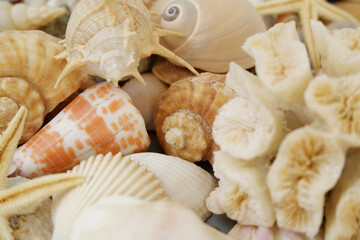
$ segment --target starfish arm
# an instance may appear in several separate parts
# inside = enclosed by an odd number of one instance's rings
[[[312,64],[315,70],[318,70],[320,67],[319,58],[315,45],[315,43],[310,23],[310,20],[312,13],[311,9],[307,8],[303,8],[299,13],[301,21],[302,29],[304,40],[305,41],[308,52],[309,57]]]
[[[0,190],[5,189],[7,176],[10,168],[11,162],[12,157],[16,149],[24,127],[27,114],[27,109],[23,105],[18,111],[14,117],[9,123],[7,128],[2,134],[0,138]]]
[[[296,12],[300,9],[302,5],[302,1],[300,0],[275,0],[271,1],[263,2],[261,3],[256,5],[255,7],[259,14],[263,15],[280,14],[285,13]]]
[[[346,20],[351,21],[357,23],[359,22],[356,18],[349,13],[333,5],[328,3],[325,1],[316,1],[316,8],[319,15],[327,19],[328,20]]]
[[[56,193],[70,188],[83,183],[84,179],[82,176],[63,173],[61,174],[56,174],[40,177],[16,186],[12,188],[4,190],[0,193],[0,217],[9,217],[30,206],[47,198]]]
[[[12,240],[14,239],[12,235],[12,230],[7,219],[3,217],[0,216],[0,240]]]

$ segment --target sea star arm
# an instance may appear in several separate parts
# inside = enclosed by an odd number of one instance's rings
[[[16,186],[9,189],[4,190],[0,192],[0,217],[8,218],[12,215],[16,214],[20,211],[27,208],[36,203],[46,199],[52,195],[58,192],[62,191],[80,184],[84,181],[84,177],[77,175],[72,175],[64,173],[60,174],[56,174],[43,176],[24,183]]]
[[[302,4],[301,0],[274,0],[272,1],[268,1],[260,3],[255,6],[256,10],[262,15],[279,14],[287,13],[292,12],[298,12],[302,5]]]
[[[317,10],[319,15],[327,19],[328,20],[346,20],[357,23],[359,22],[356,18],[349,13],[341,9],[330,4],[325,1],[317,1]]]
[[[8,174],[11,163],[11,159],[17,147],[18,142],[22,134],[27,114],[27,109],[23,105],[18,111],[14,117],[9,123],[7,128],[2,134],[0,138],[0,190],[5,189],[7,176]]]

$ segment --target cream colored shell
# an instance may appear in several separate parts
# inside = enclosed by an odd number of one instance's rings
[[[225,84],[225,76],[223,75],[208,73],[203,73],[198,77],[191,77],[173,83],[160,99],[158,108],[155,113],[154,121],[158,140],[162,148],[167,154],[177,156],[192,162],[208,159],[211,157],[212,150],[214,146],[211,133],[212,125],[219,108],[229,99],[223,91]]]
[[[101,200],[83,212],[75,223],[70,239],[73,240],[95,240],[102,239],[113,240],[124,239],[163,240],[167,239],[176,240],[230,240],[226,235],[206,224],[191,211],[182,205],[175,202],[163,200],[152,202],[121,196],[112,196]],[[97,221],[100,219],[104,221]]]
[[[205,202],[206,199],[212,190],[214,190],[216,183],[215,179],[206,171],[200,167],[183,159],[176,157],[163,154],[146,152],[148,153],[139,153],[128,155],[130,159],[135,161],[142,165],[147,166],[150,171],[154,172],[157,177],[162,181],[162,185],[166,191],[170,199],[181,203],[196,213],[204,222],[211,214],[206,207]]]
[[[165,29],[182,33],[184,37],[179,37],[167,36],[162,39],[162,43],[173,52],[189,62],[192,66],[206,71],[218,73],[224,73],[228,71],[229,62],[233,61],[245,68],[251,68],[254,64],[253,59],[242,50],[241,46],[247,37],[259,32],[265,31],[266,27],[261,17],[250,3],[246,0],[228,0],[224,1],[212,0],[158,0],[154,1],[147,1],[147,5],[151,10],[162,16],[162,18],[157,18],[157,22]]]
[[[20,142],[24,142],[32,137],[41,126],[45,115],[54,109],[58,104],[64,100],[80,87],[88,79],[86,74],[79,71],[75,71],[67,76],[57,89],[54,89],[55,82],[65,66],[66,61],[54,59],[54,56],[64,49],[57,43],[59,39],[37,30],[29,31],[14,31],[10,30],[0,33],[0,65],[5,67],[0,68],[0,131],[4,130],[8,122],[23,104],[29,110],[22,137]]]
[[[57,58],[66,59],[68,63],[58,82],[71,71],[80,68],[90,74],[98,76],[116,84],[125,76],[132,75],[142,82],[145,83],[137,69],[140,60],[152,54],[158,54],[171,59],[185,66],[195,73],[198,74],[189,64],[159,44],[159,35],[167,34],[169,33],[155,27],[150,19],[150,14],[144,5],[141,0],[126,1],[120,0],[83,0],[78,3],[74,9],[69,20],[64,41],[65,51],[57,56]]]
[[[96,155],[81,163],[68,172],[70,174],[75,173],[83,176],[85,180],[83,184],[59,195],[54,196],[54,201],[52,211],[52,216],[54,224],[54,230],[52,240],[64,240],[69,239],[69,235],[71,231],[73,224],[84,209],[89,207],[99,200],[107,196],[121,195],[130,196],[150,201],[162,199],[167,197],[165,191],[161,186],[161,182],[152,172],[148,171],[146,167],[138,164],[128,158],[122,158],[121,153],[113,155],[109,153],[106,155]]]
[[[45,25],[51,21],[63,15],[67,12],[66,8],[62,7],[52,7],[31,5],[27,5],[23,3],[20,3],[13,5],[7,1],[0,1],[0,32],[6,30],[13,30],[17,29],[22,30],[31,29],[35,29]]]

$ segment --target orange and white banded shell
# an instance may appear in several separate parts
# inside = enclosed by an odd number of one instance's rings
[[[53,57],[65,49],[58,43],[59,39],[40,31],[35,30],[29,31],[9,30],[0,33],[0,74],[0,131],[3,131],[18,109],[23,105],[28,109],[28,114],[21,140],[19,141],[22,143],[28,140],[39,130],[43,123],[45,115],[53,110],[58,104],[64,100],[79,88],[88,79],[88,75],[80,71],[75,71],[65,77],[57,89],[53,89],[58,76],[60,75],[66,64],[66,60],[57,60]]]
[[[208,159],[211,155],[214,144],[211,131],[212,125],[219,108],[228,101],[228,97],[223,91],[225,84],[225,75],[207,73],[203,73],[198,77],[190,77],[173,83],[160,99],[158,108],[155,112],[154,121],[158,140],[161,146],[167,154],[177,156],[192,162]]]
[[[152,54],[157,54],[168,58],[187,67],[192,71],[197,74],[196,70],[189,64],[164,47],[159,42],[159,35],[174,34],[174,33],[157,28],[151,21],[150,13],[141,0],[123,1],[125,0],[82,0],[75,6],[68,23],[64,43],[66,50],[56,57],[69,61],[66,68],[58,80],[58,82],[67,74],[75,69],[82,69],[90,74],[98,76],[116,84],[125,76],[132,75],[142,82],[144,82],[137,69],[140,60]]]
[[[95,85],[84,91],[25,144],[16,150],[13,160],[17,166],[17,174],[31,178],[42,175],[59,172],[64,172],[80,162],[95,154],[105,154],[109,152],[115,154],[120,152],[124,155],[137,152],[145,151],[148,147],[150,143],[150,139],[146,131],[144,121],[139,112],[135,107],[127,93],[119,87],[114,87],[111,83],[103,82]]]
[[[243,51],[242,46],[247,37],[260,32],[266,31],[266,27],[261,17],[250,3],[246,0],[151,0],[147,0],[146,4],[149,9],[162,16],[156,19],[158,24],[165,29],[181,33],[185,37],[167,36],[163,37],[161,43],[196,68],[215,73],[224,73],[228,71],[230,62],[235,62],[244,68],[249,68],[254,66],[254,60],[247,54]]]

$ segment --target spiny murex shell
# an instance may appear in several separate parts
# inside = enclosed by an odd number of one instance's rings
[[[151,10],[163,16],[158,22],[164,29],[182,33],[185,37],[165,36],[162,40],[162,44],[188,62],[194,67],[207,71],[217,73],[224,73],[228,71],[230,62],[233,61],[245,68],[249,68],[254,65],[254,61],[249,55],[245,53],[241,47],[246,38],[256,33],[265,31],[266,27],[261,17],[250,3],[246,0],[156,0],[147,3]]]
[[[75,71],[65,77],[57,89],[54,89],[55,82],[65,66],[66,61],[54,59],[54,56],[63,50],[63,47],[57,44],[59,39],[40,31],[35,30],[31,31],[19,31],[9,30],[0,33],[0,67],[0,86],[0,131],[3,131],[8,123],[22,105],[26,106],[29,111],[22,136],[20,142],[24,142],[32,137],[41,126],[45,115],[54,109],[58,104],[64,100],[80,87],[88,78],[87,74],[80,71]]]
[[[144,82],[136,67],[138,66],[140,59],[144,58],[152,54],[157,54],[168,58],[185,66],[195,73],[198,74],[194,68],[189,64],[161,45],[159,43],[159,35],[168,34],[173,34],[155,27],[150,18],[150,14],[144,5],[141,0],[121,1],[123,0],[82,0],[76,5],[68,23],[65,40],[63,42],[67,49],[56,57],[67,59],[68,63],[58,82],[67,74],[73,70],[80,68],[89,73],[103,78],[116,84],[125,76],[132,75],[141,81]]]

